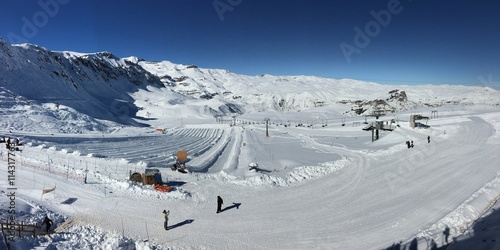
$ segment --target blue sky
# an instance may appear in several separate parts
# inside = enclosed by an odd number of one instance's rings
[[[349,78],[394,84],[418,84],[427,83],[477,85],[500,87],[500,1],[494,0],[475,1],[429,0],[319,0],[315,1],[299,0],[147,0],[143,1],[51,0],[0,0],[0,36],[10,43],[29,42],[57,51],[64,50],[83,52],[109,51],[119,57],[134,56],[151,61],[169,60],[175,63],[192,64],[205,68],[222,68],[237,73],[252,75],[268,74],[279,75],[311,75],[335,78]]]

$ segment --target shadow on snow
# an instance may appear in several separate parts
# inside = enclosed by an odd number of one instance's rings
[[[492,209],[490,214],[481,218],[474,222],[470,230],[463,235],[466,239],[458,239],[457,237],[451,238],[450,235],[450,228],[447,226],[438,238],[440,242],[437,242],[433,239],[424,239],[428,246],[421,246],[424,244],[419,244],[419,240],[415,238],[408,242],[404,243],[403,242],[395,243],[384,250],[401,250],[405,249],[412,250],[422,250],[426,249],[437,250],[442,250],[446,249],[449,250],[472,249],[500,249],[500,209]]]
[[[239,206],[243,203],[233,203],[233,205],[223,208],[221,211],[222,212],[229,210],[234,208],[239,209]]]
[[[167,227],[168,230],[174,229],[178,227],[184,226],[185,225],[190,224],[195,220],[191,219],[186,219],[188,220],[185,220],[181,222]]]

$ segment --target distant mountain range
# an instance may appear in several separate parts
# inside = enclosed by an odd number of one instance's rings
[[[498,91],[487,87],[458,86],[450,85],[386,85],[349,79],[333,79],[310,76],[280,76],[266,75],[252,76],[236,74],[222,69],[205,69],[192,65],[175,64],[167,61],[157,62],[148,62],[135,57],[119,58],[108,52],[84,53],[51,51],[39,46],[30,44],[10,45],[0,38],[0,90],[2,98],[0,104],[3,109],[12,108],[13,103],[7,101],[9,97],[38,105],[63,105],[93,119],[110,121],[125,125],[141,126],[143,117],[137,114],[141,109],[140,102],[134,94],[141,90],[150,93],[162,90],[165,95],[161,98],[172,105],[191,105],[196,108],[204,107],[211,116],[230,116],[248,112],[274,110],[281,111],[296,111],[331,105],[345,105],[345,115],[361,115],[368,114],[375,108],[392,112],[426,106],[439,106],[447,104],[467,105],[472,104],[500,105],[500,95]],[[146,94],[140,98],[151,99]]]

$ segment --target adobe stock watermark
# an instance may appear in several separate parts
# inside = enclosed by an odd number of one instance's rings
[[[28,40],[36,36],[42,28],[46,26],[49,22],[50,18],[54,18],[59,12],[61,4],[62,6],[70,2],[70,0],[38,0],[38,5],[41,9],[33,14],[31,18],[24,16],[21,19],[22,23],[21,30],[20,34],[12,32],[8,32],[7,38],[11,44],[24,43],[28,42]]]
[[[478,80],[481,87],[486,88],[486,87],[491,88],[498,90],[500,89],[500,82],[495,82],[493,79],[493,75],[489,74],[487,78],[482,75],[478,76]],[[487,89],[483,89],[481,92],[482,95],[484,95],[484,104],[489,104],[500,105],[499,97],[498,95],[494,95],[492,91],[490,91]]]
[[[130,116],[133,112],[133,103],[132,105],[130,101],[130,97],[124,94],[122,94],[120,98],[121,99],[115,99],[111,104],[110,110],[113,114],[121,119],[125,119],[130,117]]]
[[[413,148],[403,149],[406,153],[406,157],[403,158],[395,162],[392,162],[389,160],[385,162],[385,163],[394,167],[384,173],[384,179],[390,190],[390,193],[396,194],[404,190],[404,187],[408,185],[414,181],[414,176],[417,169],[425,167],[432,162],[431,158],[436,149],[436,145],[432,142],[432,138],[430,138],[430,143],[423,140],[417,145]]]
[[[15,147],[9,145],[8,152],[8,160],[7,179],[8,183],[7,192],[7,196],[9,200],[7,223],[8,225],[6,232],[6,239],[11,242],[15,242],[14,238],[16,233],[15,229],[16,221],[16,193],[17,189],[16,184],[16,160]]]
[[[500,87],[500,82],[495,82],[493,79],[493,75],[489,73],[488,78],[486,78],[482,75],[479,76],[478,79],[481,85],[481,86],[485,87],[489,87],[493,88],[496,87]]]
[[[215,10],[221,22],[222,21],[224,20],[224,13],[228,12],[227,11],[231,12],[234,11],[235,8],[243,2],[243,0],[214,0],[212,3]]]
[[[360,54],[362,49],[366,48],[370,43],[372,39],[379,35],[383,28],[387,27],[392,20],[392,16],[399,14],[404,10],[399,0],[390,0],[387,4],[387,9],[378,11],[371,10],[370,13],[373,19],[366,23],[363,30],[357,26],[353,28],[355,33],[353,40],[353,45],[345,42],[340,43],[340,48],[347,62],[349,63],[352,61],[351,56],[355,53]]]

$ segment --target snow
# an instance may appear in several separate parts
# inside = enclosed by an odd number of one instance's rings
[[[0,135],[21,140],[20,151],[8,152],[4,144],[0,144],[0,220],[5,223],[15,210],[15,222],[39,225],[46,215],[55,222],[52,234],[33,237],[28,234],[11,238],[8,231],[1,232],[13,249],[385,249],[427,249],[433,247],[494,249],[499,247],[499,234],[500,160],[497,155],[500,148],[500,125],[499,92],[488,88],[453,86],[390,86],[347,79],[338,80],[304,76],[242,76],[220,69],[204,69],[167,62],[146,62],[134,57],[118,59],[107,52],[87,54],[71,52],[47,52],[50,57],[36,57],[43,48],[30,45],[12,46],[2,44],[0,63],[6,67],[0,76]],[[412,102],[397,107],[395,112],[378,118],[383,121],[395,120],[394,131],[380,131],[380,139],[373,142],[371,132],[361,129],[376,118],[349,114],[350,105],[336,102],[342,100],[374,100],[397,88],[404,90]],[[170,87],[141,83],[133,84],[118,72],[136,64],[157,77],[189,77]],[[129,180],[130,173],[142,173],[151,168],[159,169],[163,182],[174,189],[166,193]],[[71,72],[53,62],[58,55],[71,60],[91,56],[108,72],[94,71],[82,64],[71,65],[80,73]],[[187,174],[171,170],[179,150],[188,151]],[[429,128],[409,128],[409,117],[415,113],[432,118],[423,121]],[[163,210],[170,210],[169,231],[163,229]],[[209,100],[185,92],[220,93]],[[223,212],[216,214],[217,196],[224,198]],[[49,74],[52,70],[66,73],[69,77],[57,78],[63,73]],[[416,147],[408,149],[404,143],[413,140]],[[241,113],[224,111],[229,107],[237,107]],[[276,104],[286,99],[286,110]],[[9,181],[9,166],[15,166]],[[103,80],[110,73],[118,77]],[[251,165],[258,166],[256,170],[248,171]],[[7,248],[3,238],[0,249]],[[432,111],[438,111],[437,117],[430,116]],[[56,187],[54,191],[42,194],[46,190]],[[72,62],[61,59],[60,65]]]
[[[321,128],[307,128],[270,125],[268,138],[263,124],[239,124],[232,126],[208,122],[179,126],[163,134],[145,133],[144,128],[136,128],[134,136],[120,132],[100,135],[50,135],[27,132],[19,136],[26,144],[22,152],[16,152],[16,208],[21,220],[27,223],[39,223],[46,213],[55,221],[56,235],[15,238],[14,249],[58,248],[69,249],[90,249],[92,245],[105,249],[301,249],[308,248],[331,249],[381,249],[396,244],[410,244],[414,238],[419,246],[434,241],[439,247],[444,229],[450,227],[450,239],[459,236],[452,246],[473,233],[467,231],[500,194],[500,177],[496,153],[499,149],[498,126],[500,112],[480,109],[473,112],[442,110],[446,116],[429,120],[430,129],[411,129],[405,121],[395,131],[383,133],[379,141],[371,142],[371,133],[356,127],[334,125]],[[169,193],[161,193],[148,186],[137,185],[127,180],[129,171],[143,172],[149,163],[160,169],[164,182],[171,183],[176,189]],[[178,149],[188,150],[190,160],[187,164],[190,174],[175,173],[169,168]],[[215,213],[217,194],[224,198],[226,208],[237,202],[242,204],[219,214]],[[164,231],[161,212],[164,208],[171,211],[172,230]],[[8,201],[5,190],[2,194],[2,217],[7,215]],[[7,151],[2,147],[2,162],[0,171],[7,172]],[[409,139],[414,140],[415,148],[407,149],[403,142]],[[251,162],[258,164],[260,171],[247,171]],[[56,191],[42,196],[40,191],[54,186]],[[4,191],[9,185],[4,177],[0,182]],[[84,183],[85,170],[89,170],[87,184]],[[70,198],[76,199],[73,203],[63,204]],[[431,135],[431,143],[427,143],[427,135]]]

